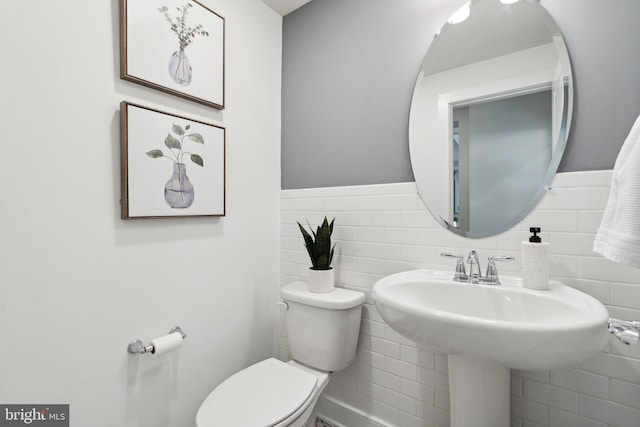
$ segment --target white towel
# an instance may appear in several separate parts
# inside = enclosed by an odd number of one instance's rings
[[[593,249],[596,252],[613,261],[635,267],[640,269],[640,117],[638,117],[623,145],[614,166],[609,197],[602,221],[595,238]]]

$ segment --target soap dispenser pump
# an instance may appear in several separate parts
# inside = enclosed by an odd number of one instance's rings
[[[538,227],[532,227],[528,230],[532,233],[528,241],[522,242],[522,254],[521,258],[522,262],[522,285],[526,288],[542,290],[549,289],[549,271],[548,250],[549,244],[542,241],[541,237],[537,234],[542,230]]]

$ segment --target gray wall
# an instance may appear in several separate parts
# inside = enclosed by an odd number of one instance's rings
[[[421,61],[435,33],[441,25],[466,0],[315,0],[283,18],[282,189],[402,182],[413,180],[408,147],[408,116],[413,86]],[[640,111],[640,24],[640,0],[542,0],[541,4],[546,7],[563,32],[573,66],[575,90],[573,124],[560,171],[574,171],[611,169],[623,141]]]

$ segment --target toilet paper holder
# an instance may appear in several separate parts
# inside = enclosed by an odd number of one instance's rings
[[[139,354],[152,353],[154,352],[154,348],[153,344],[144,345],[141,339],[135,339],[129,343],[127,349],[128,353],[133,354]],[[183,340],[187,337],[186,333],[182,330],[180,326],[175,326],[169,330],[169,334],[180,333]]]

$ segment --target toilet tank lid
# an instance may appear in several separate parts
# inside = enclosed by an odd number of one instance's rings
[[[320,308],[332,309],[336,310],[353,308],[362,304],[365,300],[365,294],[361,292],[340,288],[335,288],[332,292],[320,293],[310,292],[306,282],[299,281],[283,286],[281,289],[282,298],[286,301],[291,301]]]

